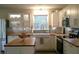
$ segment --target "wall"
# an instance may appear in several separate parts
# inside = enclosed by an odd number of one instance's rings
[[[26,9],[28,10],[20,9],[6,9],[2,8],[1,10],[0,8],[0,17],[3,18],[8,19],[9,17],[9,15],[7,14],[12,13],[19,13],[30,14],[30,21],[31,19],[30,24],[32,26],[33,19],[32,21],[33,18],[32,15],[33,17],[32,10]],[[51,13],[49,9],[49,25],[51,25]]]
[[[67,6],[59,12],[60,16],[59,17],[61,27],[62,25],[61,24],[63,19],[65,19],[63,18],[69,16],[70,27],[79,27],[79,5],[69,5]]]
[[[24,13],[24,14],[28,13],[29,15],[30,11],[31,10],[26,10],[14,9],[6,9],[2,8],[1,10],[0,8],[0,17],[5,18],[5,19],[8,18],[8,14],[11,13]]]
[[[4,9],[0,9],[0,17],[3,18],[7,18],[7,10]]]
[[[31,19],[30,23],[32,25],[33,20],[32,22],[33,17],[32,19],[33,13],[32,15],[32,10],[26,9],[28,10],[20,9],[9,9],[3,8],[1,9],[0,10],[0,17],[7,19],[8,19],[8,17],[9,15],[7,14],[12,13],[22,13],[26,14],[26,13],[30,14],[30,21]],[[52,12],[52,10],[49,10],[49,24],[50,26],[54,26],[54,27],[59,25],[59,17],[58,19],[59,15],[58,16],[59,13]],[[52,13],[53,15],[54,13],[54,19],[53,17]]]

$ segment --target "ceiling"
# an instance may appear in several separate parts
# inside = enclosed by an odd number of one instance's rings
[[[44,6],[42,7],[47,7],[49,9],[61,9],[65,7],[66,6],[68,5],[65,4],[0,4],[0,10],[1,8],[14,9],[33,9],[35,7]]]

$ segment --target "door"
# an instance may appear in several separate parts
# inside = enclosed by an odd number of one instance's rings
[[[6,24],[5,19],[1,18],[0,19],[0,51],[3,50],[4,50],[4,44],[6,44]]]
[[[1,40],[2,34],[1,23],[1,18],[0,21],[0,52],[1,50]]]
[[[5,19],[1,19],[2,23],[1,22],[2,28],[1,26],[2,30],[2,49],[4,52],[4,46],[6,43],[6,24]]]

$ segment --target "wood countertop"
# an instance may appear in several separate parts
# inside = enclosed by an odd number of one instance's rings
[[[68,34],[58,33],[50,33],[51,37],[52,35],[57,36],[62,36],[60,37],[64,36],[68,36]]]
[[[32,38],[26,38],[25,41],[22,41],[23,39],[18,38],[5,45],[5,47],[10,46],[35,46],[35,40],[32,40]],[[63,36],[67,36],[68,37],[68,34],[56,33],[49,33],[49,36],[53,36],[52,35],[61,37],[63,40],[75,46],[75,47],[79,47],[79,38],[67,38],[63,38]],[[14,35],[16,34],[12,32],[8,32],[8,35]],[[31,33],[26,33],[29,34],[33,34]],[[17,33],[16,35],[18,35]]]
[[[15,36],[20,34],[22,32],[18,32],[18,33],[12,31],[8,31],[7,34],[9,36]],[[57,33],[50,33],[49,31],[49,35],[52,36],[52,35],[57,36],[69,36],[67,34]],[[33,35],[34,34],[29,32],[27,33],[26,31],[26,35],[27,34]]]
[[[79,38],[72,38],[66,37],[64,38],[60,36],[58,36],[56,37],[67,42],[70,44],[71,44],[76,47],[79,47]]]
[[[79,47],[79,38],[69,38],[68,34],[64,34],[60,33],[62,34],[56,33],[50,33],[50,35],[54,35],[55,36],[60,37],[65,41],[71,44],[76,47]],[[66,36],[64,39],[63,36]]]
[[[35,46],[35,39],[33,38],[28,38],[30,37],[24,39],[24,40],[20,38],[17,38],[14,40],[5,45],[5,47],[10,47],[23,46]]]
[[[16,32],[18,33],[11,31],[8,32],[7,30],[7,35],[10,36],[16,36],[20,34],[21,33],[23,32]],[[32,33],[26,32],[27,34],[32,35]]]
[[[76,47],[79,47],[79,38],[64,38],[64,42],[65,41],[71,44]]]

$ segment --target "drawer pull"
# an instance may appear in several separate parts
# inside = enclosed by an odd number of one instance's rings
[[[40,44],[44,44],[44,39],[42,38],[40,38]]]

